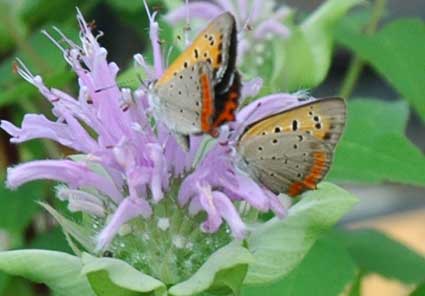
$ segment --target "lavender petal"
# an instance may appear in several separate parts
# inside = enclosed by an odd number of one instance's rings
[[[271,19],[269,19],[259,24],[257,28],[256,28],[254,32],[254,36],[257,40],[260,39],[264,39],[270,34],[276,35],[282,37],[282,38],[286,38],[290,35],[290,30],[284,25],[275,20]]]
[[[222,13],[223,11],[221,8],[214,4],[210,3],[206,1],[200,1],[198,2],[190,3],[186,6],[182,6],[171,11],[165,15],[165,19],[171,24],[175,25],[181,22],[186,20],[187,10],[189,10],[190,17],[199,18],[208,21],[212,19]]]
[[[233,236],[237,239],[243,239],[246,234],[246,228],[234,206],[228,197],[221,192],[215,191],[213,192],[214,204],[223,219],[227,222],[230,227],[232,231]]]
[[[8,187],[14,189],[25,183],[36,180],[45,179],[54,180],[66,183],[73,188],[78,188],[84,186],[89,186],[97,189],[110,197],[117,203],[122,200],[122,195],[115,186],[106,178],[98,175],[94,173],[85,165],[68,160],[39,160],[18,165],[12,168],[8,168],[7,173],[7,178],[6,182]]]
[[[150,217],[152,213],[151,207],[149,205],[146,201],[140,198],[134,197],[128,197],[121,202],[118,208],[114,213],[110,221],[103,230],[102,230],[97,239],[97,249],[100,250],[104,249],[112,240],[113,238],[118,232],[121,226],[130,220],[138,216],[142,216],[146,218]]]

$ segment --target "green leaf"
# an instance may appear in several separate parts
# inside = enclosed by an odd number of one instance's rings
[[[0,252],[0,270],[12,275],[20,276],[38,283],[44,283],[50,288],[59,296],[94,296],[86,278],[80,274],[81,268],[81,262],[79,258],[68,254],[54,251],[36,250],[19,250],[15,251]]]
[[[283,66],[279,66],[277,74],[272,77],[272,88],[288,91],[294,91],[303,88],[311,88],[316,86],[324,80],[328,72],[332,56],[334,39],[333,32],[339,21],[353,6],[363,2],[362,0],[348,0],[344,1],[336,0],[328,0],[323,4],[309,17],[304,22],[301,26],[292,29],[290,39],[275,43],[281,50],[275,50],[275,56],[278,61],[283,57],[283,62]],[[282,62],[278,62],[277,65],[282,64]]]
[[[120,73],[120,74],[117,79],[118,84],[120,87],[124,87],[129,88],[133,90],[137,89],[140,85],[140,79],[144,79],[146,78],[146,74],[143,69],[139,68],[141,67],[132,66]]]
[[[100,258],[94,257],[86,253],[84,253],[82,257],[83,266],[82,273],[86,275],[93,290],[95,291],[96,295],[103,296],[125,296],[130,295],[132,296],[141,295],[166,295],[166,288],[164,284],[156,279],[145,274],[135,269],[124,261],[112,258]]]
[[[142,1],[129,1],[111,0],[107,0],[106,2],[111,6],[116,9],[124,11],[133,12],[137,12],[139,15],[146,12]],[[153,5],[150,2],[152,2],[153,1],[149,1],[149,2],[149,6]]]
[[[169,293],[170,295],[179,296],[188,296],[197,294],[203,292],[210,292],[214,295],[226,295],[233,293],[232,295],[237,295],[247,272],[248,266],[254,259],[247,249],[235,243],[230,243],[212,254],[209,258],[192,277],[185,281],[175,285],[170,288]]]
[[[183,4],[183,1],[181,0],[162,0],[162,1],[168,10],[176,9],[177,8]]]
[[[42,189],[46,188],[41,184],[34,183],[25,185],[14,191],[10,191],[4,187],[4,180],[0,180],[0,228],[8,234],[10,242],[9,248],[14,248],[22,245],[24,232],[26,228],[31,222],[34,215],[39,209],[36,200],[43,199],[45,194]]]
[[[425,258],[409,248],[377,231],[373,230],[358,230],[354,231],[345,231],[339,233],[340,239],[346,246],[349,251],[360,268],[365,272],[376,273],[391,279],[396,279],[407,284],[418,284],[425,280]]]
[[[246,284],[260,284],[277,280],[288,274],[299,264],[318,238],[341,218],[358,201],[354,196],[333,184],[327,183],[320,183],[317,190],[306,192],[300,202],[290,208],[288,215],[285,219],[281,220],[275,218],[262,225],[255,229],[248,239],[248,247],[255,258],[255,262],[251,264],[245,281]]]
[[[6,53],[14,47],[17,40],[17,36],[25,36],[27,29],[25,25],[22,21],[18,14],[19,6],[19,1],[6,1],[2,0],[4,1],[0,1],[0,54]]]
[[[11,278],[11,279],[3,294],[0,294],[1,295],[9,296],[13,296],[17,295],[20,296],[32,296],[36,295],[33,293],[35,293],[32,286],[30,282],[24,279],[15,277],[17,278]]]
[[[291,296],[305,295],[326,296],[341,295],[344,290],[355,281],[356,275],[356,267],[350,255],[347,251],[337,240],[328,237],[317,241],[309,252],[298,266],[284,278],[278,282],[268,286],[260,287],[253,287],[244,289],[244,296],[264,295],[277,296],[284,295]]]
[[[348,111],[348,123],[341,142],[338,146],[335,157],[335,161],[328,178],[334,181],[355,181],[376,183],[388,181],[425,186],[425,181],[424,169],[425,165],[425,158],[421,151],[407,139],[404,133],[409,113],[407,104],[402,101],[392,103],[373,100],[358,99],[350,101]]]
[[[100,0],[87,0],[83,1],[75,0],[57,0],[53,1],[47,0],[23,0],[14,2],[22,2],[19,13],[28,26],[33,27],[37,27],[41,24],[48,22],[46,21],[63,23],[71,21],[75,25],[76,6],[83,12],[83,15],[87,15],[86,11],[95,5]]]
[[[8,275],[2,272],[0,272],[0,295],[5,295],[4,290],[5,292],[5,290],[11,281],[11,277]]]
[[[13,70],[14,58],[19,56],[34,75],[40,74],[47,79],[45,81],[48,86],[60,87],[66,85],[69,81],[75,77],[72,71],[66,70],[67,65],[60,50],[45,36],[38,31],[25,41],[25,50],[20,50],[14,53],[12,57],[2,62],[0,66],[0,87],[2,91],[0,94],[0,106],[16,103],[16,99],[28,99],[34,96],[40,96],[38,90],[20,77]],[[74,40],[78,35],[77,31],[73,28],[63,27],[63,33]],[[51,31],[51,26],[46,26],[47,31]]]
[[[425,294],[425,283],[420,284],[417,288],[416,286],[416,289],[410,294],[408,295],[411,296],[424,296]]]
[[[46,232],[38,235],[30,244],[28,248],[35,249],[40,249],[57,251],[64,252],[72,254],[72,251],[69,246],[66,240],[63,232],[60,227],[56,227]]]
[[[422,80],[425,76],[425,54],[425,24],[422,20],[416,19],[402,19],[392,22],[386,26],[374,36],[370,37],[364,35],[359,32],[353,31],[353,28],[348,26],[341,26],[336,35],[338,42],[352,50],[371,65],[384,77],[389,81],[392,85],[416,110],[425,121],[425,85]]]
[[[362,286],[362,282],[364,275],[362,272],[358,272],[356,277],[350,288],[348,293],[346,294],[349,296],[361,296]]]

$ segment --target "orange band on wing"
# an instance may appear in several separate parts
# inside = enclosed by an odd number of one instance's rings
[[[235,117],[234,112],[238,106],[238,105],[237,101],[239,97],[239,93],[236,91],[231,91],[228,96],[228,100],[225,104],[221,114],[219,114],[213,124],[214,127],[218,127],[223,124],[227,122],[235,121]]]
[[[222,110],[217,110],[221,114],[217,114],[214,120],[213,124],[213,128],[216,128],[227,122],[234,121],[236,117],[234,113],[238,106],[238,102],[240,95],[240,81],[239,74],[236,72],[233,83],[228,93],[227,93],[222,97],[220,99],[224,100],[224,104]]]
[[[316,152],[312,155],[314,160],[309,173],[302,181],[293,183],[288,190],[288,196],[294,197],[305,191],[309,189],[316,189],[317,183],[321,181],[326,173],[328,168],[327,164],[328,162],[328,156],[323,152]]]
[[[202,74],[200,77],[200,81],[202,93],[202,102],[201,123],[201,127],[202,131],[206,133],[210,133],[212,129],[211,120],[214,113],[214,104],[213,99],[211,95],[211,86],[209,78],[207,74]]]

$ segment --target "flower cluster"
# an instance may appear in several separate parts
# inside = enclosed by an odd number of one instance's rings
[[[41,138],[50,139],[79,153],[66,159],[31,161],[8,169],[7,184],[11,189],[33,180],[48,179],[60,182],[57,192],[58,198],[68,201],[70,211],[82,212],[91,219],[91,233],[95,240],[96,250],[87,250],[94,253],[105,249],[112,250],[116,256],[125,259],[137,267],[153,274],[167,282],[177,282],[180,278],[167,277],[168,273],[149,261],[145,254],[152,245],[162,245],[155,249],[156,262],[162,261],[170,246],[177,250],[169,259],[179,269],[184,271],[181,277],[188,276],[205,261],[205,257],[234,238],[243,239],[249,231],[245,219],[250,211],[263,212],[273,211],[279,217],[284,217],[285,209],[277,196],[257,183],[238,167],[238,158],[235,148],[239,135],[247,125],[259,119],[292,107],[299,102],[298,95],[276,94],[260,99],[238,111],[237,120],[222,129],[221,136],[214,140],[206,136],[191,136],[189,152],[183,151],[160,118],[153,118],[148,98],[149,90],[143,86],[134,91],[118,87],[116,78],[120,68],[114,63],[107,61],[107,51],[99,45],[98,39],[79,11],[77,17],[81,31],[81,45],[76,44],[55,28],[63,42],[59,43],[48,33],[44,32],[61,50],[66,60],[78,76],[79,92],[77,98],[61,90],[47,87],[40,76],[33,75],[21,61],[18,72],[23,78],[36,87],[51,105],[55,121],[50,120],[41,114],[26,114],[20,128],[7,121],[1,121],[0,127],[11,135],[11,142],[18,143]],[[154,14],[150,17],[150,37],[152,42],[154,62],[151,67],[140,54],[135,56],[136,64],[143,67],[150,79],[156,79],[161,75],[165,58],[161,51],[158,34],[159,27]],[[259,1],[253,1],[254,13],[250,14],[244,3],[240,5],[239,24],[249,19],[262,22]],[[192,15],[212,17],[200,12],[218,13],[220,8],[198,1],[189,5]],[[255,96],[261,87],[261,78],[243,83],[241,103],[246,97]],[[264,30],[284,33],[284,28],[274,22],[272,18],[258,26],[253,35],[262,35],[258,31]],[[180,19],[181,11],[177,10],[167,16],[171,20]],[[237,11],[226,1],[218,1],[222,8]],[[207,5],[208,9],[198,8]]]

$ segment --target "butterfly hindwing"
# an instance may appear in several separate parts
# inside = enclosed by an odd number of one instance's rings
[[[317,183],[322,180],[324,174],[329,168],[332,156],[332,152],[324,142],[318,140],[312,136],[301,132],[294,132],[290,134],[276,134],[260,135],[252,138],[243,143],[239,150],[251,174],[261,183],[272,191],[278,193],[282,192],[294,196],[307,189],[314,189]]]
[[[252,176],[272,191],[276,193],[286,193],[291,196],[295,196],[307,190],[316,188],[316,184],[322,180],[328,171],[331,164],[334,148],[340,137],[345,124],[346,112],[344,100],[340,98],[327,98],[313,101],[259,121],[247,128],[239,141],[238,150],[245,164]]]
[[[177,74],[174,79],[169,81],[160,88],[157,89],[157,94],[160,98],[160,103],[159,107],[161,116],[169,128],[182,134],[188,134],[199,133],[208,128],[212,123],[212,118],[214,111],[214,90],[211,83],[213,74],[211,66],[205,62],[199,62]]]

